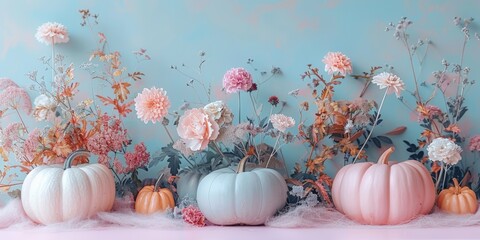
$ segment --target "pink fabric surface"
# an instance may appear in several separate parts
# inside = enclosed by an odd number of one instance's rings
[[[280,240],[285,239],[308,239],[312,238],[329,239],[466,239],[480,239],[480,214],[464,216],[450,216],[437,212],[403,225],[391,226],[367,226],[356,224],[337,212],[324,208],[298,208],[288,213],[275,218],[268,222],[266,226],[218,226],[196,227],[186,224],[180,219],[174,220],[163,214],[158,214],[147,216],[139,215],[123,209],[108,213],[101,213],[93,219],[78,221],[74,221],[46,226],[35,224],[24,213],[19,200],[13,200],[4,206],[0,206],[0,240],[7,239],[44,239],[53,240],[60,239],[76,240],[74,239],[89,240],[100,239],[104,240],[137,239],[186,239],[192,240],[211,239],[247,240],[258,239]]]
[[[0,239],[13,239],[64,240],[92,240],[101,239],[105,240],[138,239],[164,239],[207,240],[217,239],[240,240],[247,240],[262,239],[266,240],[301,239],[368,239],[372,240],[397,239],[478,239],[480,235],[480,227],[450,228],[406,229],[357,229],[339,228],[317,229],[283,229],[263,227],[244,227],[240,226],[230,227],[215,227],[211,226],[202,228],[170,229],[151,229],[114,227],[84,230],[69,230],[53,232],[38,232],[11,230],[6,230],[0,231]]]

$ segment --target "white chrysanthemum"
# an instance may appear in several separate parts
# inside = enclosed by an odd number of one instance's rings
[[[52,110],[56,108],[56,105],[55,100],[48,96],[44,94],[40,94],[42,95],[37,96],[34,101],[34,105],[35,107],[33,115],[37,121],[41,121],[46,120],[49,112],[54,111]]]
[[[433,161],[443,161],[444,163],[453,165],[459,162],[462,158],[460,154],[462,151],[461,147],[456,144],[451,140],[446,138],[436,138],[430,144],[427,148],[429,159]]]
[[[345,130],[345,134],[351,133],[352,130],[354,126],[353,122],[350,118],[349,120],[348,118],[347,123],[344,128]]]
[[[397,76],[393,74],[387,72],[383,72],[373,77],[372,83],[373,83],[377,84],[380,88],[381,89],[387,88],[388,93],[396,92],[395,93],[398,98],[400,96],[400,92],[404,90],[404,82]]]
[[[272,114],[270,117],[270,121],[275,129],[276,129],[284,133],[285,132],[287,128],[293,127],[295,124],[295,120],[291,117],[286,116],[282,114]]]
[[[304,196],[304,190],[303,186],[299,186],[296,185],[292,186],[292,190],[290,192],[291,195],[294,196],[301,198],[305,197]]]
[[[225,125],[231,124],[233,120],[233,116],[232,112],[228,109],[227,105],[222,101],[215,101],[204,106],[204,110],[205,110],[214,116],[215,121],[220,125],[227,124]]]

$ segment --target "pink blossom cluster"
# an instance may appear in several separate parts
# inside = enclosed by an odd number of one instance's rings
[[[9,108],[17,110],[21,109],[22,110],[29,114],[32,112],[32,103],[30,97],[26,91],[22,88],[21,88],[11,80],[6,78],[0,78],[0,90],[2,90],[0,93],[0,106],[4,108]]]
[[[241,91],[248,91],[252,86],[253,82],[251,74],[249,72],[242,68],[232,68],[226,72],[223,78],[223,87],[227,93],[235,93]]]
[[[128,152],[124,155],[126,163],[127,166],[119,173],[127,173],[132,171],[136,169],[147,165],[149,161],[150,157],[150,153],[147,151],[146,147],[143,142],[140,143],[135,145],[133,153]]]
[[[29,133],[27,138],[25,139],[23,147],[23,155],[28,159],[26,160],[32,161],[34,158],[38,150],[39,144],[39,139],[41,136],[42,132],[37,128],[34,129],[34,130]]]
[[[470,140],[469,145],[469,150],[472,151],[480,151],[480,135],[475,135],[477,136],[473,136]]]
[[[12,151],[14,147],[15,142],[19,141],[20,139],[20,133],[24,131],[23,125],[21,123],[17,122],[16,123],[12,123],[8,125],[5,129],[0,129],[0,145],[4,150],[8,151]]]
[[[205,222],[205,217],[201,211],[196,207],[192,205],[189,206],[184,208],[183,208],[181,212],[182,212],[182,216],[184,221],[189,224],[199,227],[202,227],[206,225]]]
[[[99,156],[99,162],[108,165],[108,153],[112,151],[112,152],[116,152],[122,150],[123,146],[128,144],[127,131],[121,125],[121,121],[118,119],[105,114],[98,120],[101,121],[101,127],[99,132],[93,136],[88,139],[87,145],[87,149],[94,154]]]

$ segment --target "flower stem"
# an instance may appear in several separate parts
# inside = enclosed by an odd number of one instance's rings
[[[162,124],[162,125],[164,128],[168,136],[171,141],[172,145],[174,142],[174,140],[170,133],[168,129],[165,125]]]
[[[22,124],[25,129],[26,133],[28,134],[29,132],[25,123],[22,117],[21,116],[20,112],[18,110],[16,106],[15,108],[14,108],[17,114],[18,115],[20,120]]]
[[[435,189],[438,190],[439,182],[441,181],[442,175],[444,171],[444,167],[442,162],[441,167],[440,174],[439,174],[437,179],[436,180],[436,184]]]
[[[269,163],[272,157],[276,151],[275,150],[275,149],[277,146],[281,135],[280,132],[276,139],[276,141],[273,147],[272,152],[271,152],[267,162],[265,168],[268,168]]]
[[[52,84],[55,83],[55,65],[56,67],[55,58],[55,46],[54,37],[52,37],[52,55],[51,59],[52,63],[51,67],[52,69]]]
[[[239,90],[238,95],[238,121],[240,125],[241,122],[241,95]]]
[[[380,114],[382,108],[387,94],[389,89],[388,86],[385,91],[384,95],[381,101],[378,111],[376,115],[376,117],[371,130],[369,134],[365,140],[365,141],[357,154],[353,162],[354,163],[355,163],[371,136],[377,124]]]

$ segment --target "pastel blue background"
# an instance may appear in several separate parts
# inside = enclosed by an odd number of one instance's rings
[[[306,87],[299,76],[306,70],[306,65],[310,63],[323,69],[322,57],[329,51],[341,51],[352,59],[354,74],[369,70],[370,66],[389,64],[395,66],[395,72],[406,82],[408,89],[413,89],[413,81],[406,52],[401,43],[392,36],[393,31],[385,32],[385,28],[389,22],[397,23],[401,16],[406,16],[414,22],[410,30],[412,42],[419,38],[429,38],[433,43],[422,68],[417,68],[421,81],[429,78],[432,71],[442,69],[441,62],[443,58],[455,63],[459,63],[463,37],[462,32],[452,22],[454,16],[479,18],[480,1],[387,1],[323,0],[313,1],[278,0],[246,1],[235,0],[135,1],[92,1],[35,1],[21,0],[13,1],[1,0],[0,29],[0,76],[11,78],[26,88],[31,84],[25,74],[33,70],[42,70],[38,58],[50,55],[50,48],[37,42],[34,36],[37,27],[48,21],[56,21],[65,25],[69,30],[71,42],[58,46],[58,51],[67,57],[66,62],[74,62],[76,66],[87,61],[90,53],[96,46],[96,32],[103,32],[108,38],[111,50],[119,50],[123,55],[122,60],[129,71],[140,70],[146,74],[146,78],[132,89],[135,95],[144,87],[158,86],[166,89],[172,102],[172,109],[177,109],[184,99],[192,100],[193,90],[184,86],[189,79],[170,69],[171,65],[185,64],[194,68],[199,62],[199,51],[205,51],[207,61],[204,65],[203,78],[219,88],[223,74],[232,67],[244,67],[253,72],[255,80],[261,79],[261,75],[246,64],[247,59],[253,58],[256,69],[269,71],[272,66],[279,66],[284,74],[261,87],[263,103],[272,94],[288,102],[285,113],[298,118],[298,103],[305,99],[286,95],[290,90]],[[417,138],[420,130],[412,119],[409,111],[391,95],[387,97],[384,114],[384,123],[375,133],[382,133],[401,124],[409,127],[407,133],[395,139],[398,149],[394,157],[403,160],[407,155],[401,139],[413,141]],[[135,141],[146,141],[148,147],[153,153],[168,142],[161,126],[150,124],[145,125],[131,114],[127,124]],[[471,107],[463,123],[463,135],[467,137],[479,133],[480,128],[473,124],[480,121],[477,105],[480,99],[479,86],[475,85],[467,95],[467,105]],[[478,79],[480,74],[478,66],[479,43],[472,35],[472,39],[468,42],[465,65],[472,68],[470,78]],[[357,96],[364,83],[348,77],[336,92],[336,99],[351,99]],[[100,24],[91,31],[81,25],[79,9],[87,9],[99,15]],[[99,83],[89,79],[89,75],[77,67],[76,75],[87,91],[90,87],[96,92],[108,91]],[[301,161],[304,154],[296,144],[283,148],[289,169],[293,168],[294,161]],[[152,60],[138,64],[131,52],[142,48],[147,49]],[[366,97],[380,101],[382,93],[376,86],[370,86]],[[228,102],[233,110],[237,108],[237,102],[235,94]],[[479,31],[478,22],[474,22],[473,31]],[[411,105],[415,105],[412,97],[406,96]],[[334,172],[335,166],[329,163],[330,172]],[[2,126],[9,124],[2,119]],[[31,91],[32,99],[37,95]]]

